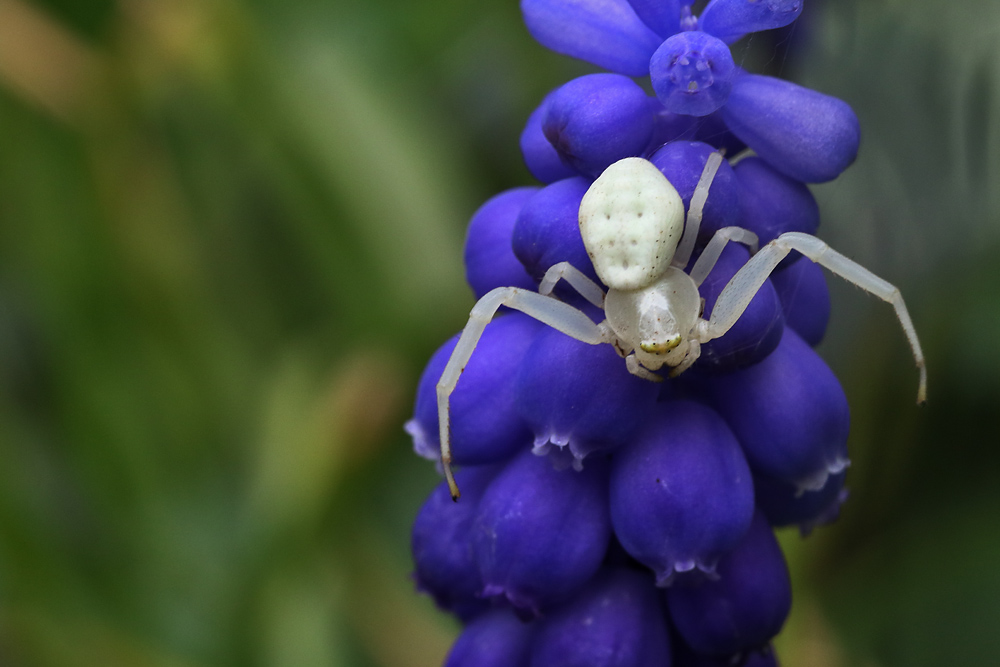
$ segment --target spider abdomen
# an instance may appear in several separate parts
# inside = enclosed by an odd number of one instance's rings
[[[684,205],[677,191],[655,166],[640,158],[627,158],[612,165],[591,185],[580,204],[579,221],[582,240],[599,278],[611,289],[634,290],[652,284],[669,266],[682,235],[684,224]]]

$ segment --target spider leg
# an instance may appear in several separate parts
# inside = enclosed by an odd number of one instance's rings
[[[668,377],[673,378],[678,376],[692,366],[696,362],[700,355],[700,342],[696,337],[689,341],[690,348],[687,355],[680,364],[671,369]]]
[[[514,287],[499,287],[485,294],[471,310],[469,319],[449,360],[444,369],[436,387],[440,434],[441,459],[444,472],[453,499],[457,500],[460,494],[451,469],[450,424],[449,398],[455,387],[485,329],[500,306],[505,306],[522,312],[546,324],[579,341],[595,345],[608,342],[606,330],[593,322],[581,311],[561,301],[532,291]]]
[[[759,240],[756,234],[741,227],[725,227],[716,232],[699,257],[689,274],[695,283],[699,287],[715,266],[722,252],[730,240],[742,243],[747,246],[752,254],[757,253]]]
[[[756,156],[756,153],[750,148],[748,147],[737,153],[728,159],[728,161],[731,167],[734,167],[740,162],[747,158]]]
[[[548,269],[540,283],[538,290],[541,295],[550,295],[558,281],[562,279],[568,283],[580,294],[592,304],[603,309],[605,294],[601,287],[578,269],[568,262],[559,262]]]
[[[722,155],[716,151],[709,155],[700,178],[690,201],[683,234],[672,261],[671,265],[683,270],[687,265],[696,242],[704,209],[709,193],[709,189],[723,160]]]
[[[899,290],[894,286],[845,256],[833,250],[823,241],[813,236],[798,232],[788,232],[776,238],[750,259],[736,274],[718,297],[709,322],[704,328],[702,342],[719,337],[731,328],[743,313],[765,280],[779,263],[793,250],[800,252],[811,260],[859,287],[892,304],[911,348],[920,375],[917,402],[923,404],[926,399],[926,371],[924,358],[917,335]]]
[[[636,357],[634,353],[630,353],[625,358],[627,370],[632,374],[643,379],[654,382],[662,382],[663,378],[650,371],[642,366]]]

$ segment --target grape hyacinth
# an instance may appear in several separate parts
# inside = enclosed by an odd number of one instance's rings
[[[734,61],[728,45],[749,33],[788,26],[802,11],[802,0],[710,0],[698,17],[683,0],[520,0],[527,29],[544,46],[611,71],[576,78],[550,92],[528,119],[519,141],[525,164],[542,185],[516,188],[491,198],[472,216],[465,245],[466,278],[478,300],[466,329],[435,352],[420,380],[414,415],[406,426],[419,456],[438,461],[446,477],[420,509],[411,534],[417,586],[464,624],[446,666],[603,667],[778,665],[771,643],[791,611],[791,582],[774,528],[797,525],[803,534],[836,518],[846,493],[848,406],[839,382],[815,351],[831,318],[824,267],[894,305],[921,372],[918,402],[926,395],[922,352],[898,290],[813,238],[820,210],[806,184],[833,180],[856,158],[859,121],[845,102],[788,82],[743,71]]]

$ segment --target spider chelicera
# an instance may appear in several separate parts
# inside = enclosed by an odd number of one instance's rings
[[[590,186],[579,208],[579,224],[583,242],[598,277],[608,288],[607,292],[570,263],[561,262],[548,269],[536,292],[516,287],[497,287],[478,300],[436,387],[439,417],[441,460],[452,497],[457,500],[460,494],[452,472],[449,424],[449,399],[487,324],[502,305],[518,310],[580,341],[594,345],[606,343],[614,346],[632,374],[655,382],[663,379],[652,372],[668,365],[672,377],[684,372],[699,358],[701,345],[724,335],[734,325],[770,274],[790,252],[796,251],[852,283],[892,304],[913,352],[920,374],[917,403],[926,399],[926,371],[920,343],[899,290],[812,235],[796,232],[783,233],[758,251],[758,238],[753,232],[736,226],[717,230],[689,272],[685,272],[695,245],[709,188],[723,159],[719,153],[711,154],[694,191],[685,221],[683,201],[675,188],[651,162],[641,158],[626,158],[613,164]],[[701,317],[700,287],[730,240],[745,244],[753,255],[720,293],[708,320]],[[604,310],[606,319],[598,325],[577,308],[549,295],[558,281],[563,279],[592,304]]]

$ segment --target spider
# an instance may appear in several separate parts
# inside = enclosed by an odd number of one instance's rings
[[[926,397],[926,370],[920,343],[899,290],[814,236],[797,232],[783,233],[758,251],[758,238],[753,232],[736,226],[717,230],[689,272],[685,273],[696,241],[709,188],[723,159],[720,153],[712,153],[708,159],[693,194],[685,221],[683,202],[676,189],[651,162],[641,158],[627,158],[610,165],[586,192],[579,209],[579,224],[583,242],[600,280],[609,288],[607,292],[567,261],[551,266],[542,279],[537,292],[515,287],[497,287],[478,300],[436,387],[442,466],[454,501],[460,494],[452,472],[449,424],[449,399],[485,328],[501,305],[516,309],[580,341],[595,345],[604,343],[613,345],[632,374],[654,382],[664,379],[652,372],[668,365],[671,378],[685,371],[699,358],[701,345],[724,335],[734,325],[773,270],[790,252],[796,251],[852,283],[892,304],[910,345],[920,374],[917,403],[922,404]],[[702,318],[699,288],[730,241],[745,244],[753,255],[722,290],[708,320]],[[580,310],[550,295],[559,280],[564,280],[588,301],[604,311],[606,319],[597,325]]]

